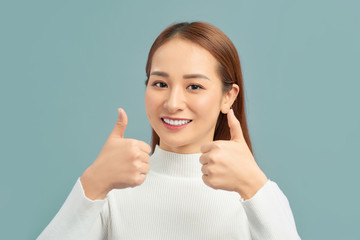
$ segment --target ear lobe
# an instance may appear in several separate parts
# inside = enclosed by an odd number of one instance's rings
[[[239,91],[239,86],[237,84],[233,84],[233,86],[231,90],[226,93],[223,100],[223,104],[221,108],[221,112],[224,114],[227,114],[232,106],[238,95]]]
[[[230,109],[228,109],[224,107],[221,109],[221,111],[223,114],[227,114],[228,113]]]

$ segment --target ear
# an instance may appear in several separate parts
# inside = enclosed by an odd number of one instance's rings
[[[228,113],[236,98],[239,92],[239,87],[237,84],[233,84],[232,87],[232,89],[223,95],[221,106],[221,111],[223,114],[227,114]]]

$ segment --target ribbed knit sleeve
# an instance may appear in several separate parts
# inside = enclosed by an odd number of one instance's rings
[[[253,240],[297,240],[301,237],[298,235],[294,219],[288,200],[277,184],[269,179],[265,184],[251,199],[245,200],[240,200],[247,215],[249,223],[251,235]]]
[[[84,239],[93,240],[106,239],[107,218],[106,213],[107,212],[102,210],[107,207],[107,197],[103,200],[92,200],[86,197],[79,177],[72,190],[61,208],[53,219],[38,237],[38,240],[79,240]]]

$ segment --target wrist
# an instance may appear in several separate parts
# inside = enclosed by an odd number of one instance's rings
[[[91,168],[89,167],[90,168],[86,169],[80,178],[81,183],[83,187],[86,197],[92,200],[100,200],[104,199],[110,190],[109,188],[105,186],[101,180],[97,179],[97,175],[93,172]]]
[[[247,200],[253,197],[265,184],[268,180],[268,179],[265,174],[261,171],[259,174],[251,178],[249,182],[247,184],[237,191],[241,197],[245,200]]]

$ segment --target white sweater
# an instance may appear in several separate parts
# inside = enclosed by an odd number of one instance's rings
[[[133,188],[117,189],[110,191],[104,200],[92,200],[86,197],[79,177],[60,210],[37,239],[42,240],[72,240],[129,239],[173,239],[219,239],[223,240],[232,239],[294,240],[299,239],[293,215],[287,199],[276,183],[270,180],[250,199],[244,201],[238,193],[229,191],[212,189],[203,182],[201,169],[202,165],[199,161],[201,153],[191,154],[179,154],[163,150],[157,145],[149,163],[150,169],[143,184]]]

